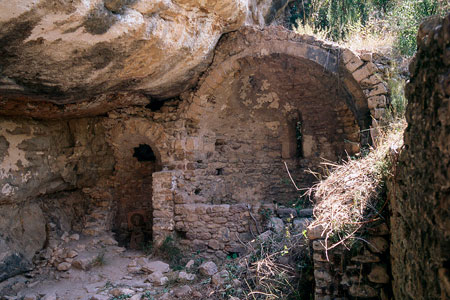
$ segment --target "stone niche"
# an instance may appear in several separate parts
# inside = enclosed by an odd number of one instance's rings
[[[112,143],[116,160],[115,169],[114,182],[115,214],[112,226],[112,230],[116,233],[116,237],[121,245],[129,246],[130,248],[139,249],[147,242],[152,240],[153,211],[152,200],[153,191],[152,188],[152,174],[161,170],[161,162],[160,157],[153,146],[154,142],[146,136],[138,133],[133,133],[125,130],[119,134],[112,136]]]

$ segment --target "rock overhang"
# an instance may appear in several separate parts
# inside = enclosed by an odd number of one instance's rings
[[[52,1],[22,1],[12,4],[6,1],[0,3],[3,12],[0,16],[0,52],[2,56],[0,63],[0,89],[4,97],[22,95],[32,100],[39,96],[44,96],[58,104],[72,103],[107,92],[130,91],[140,92],[158,98],[170,98],[193,86],[200,73],[205,70],[211,60],[214,47],[222,33],[237,29],[244,23],[247,12],[245,1],[233,0],[223,2],[209,1],[200,4],[195,1],[153,1],[149,4],[145,1],[93,1],[75,1],[70,6]]]
[[[0,52],[4,55],[0,62],[0,114],[5,115],[17,115],[49,119],[70,118],[100,115],[117,108],[132,106],[144,106],[150,102],[176,97],[185,92],[201,88],[202,81],[210,74],[219,72],[241,57],[248,56],[286,55],[296,59],[309,60],[340,79],[353,98],[353,110],[361,127],[367,127],[369,123],[366,97],[346,66],[344,49],[306,35],[299,35],[280,27],[265,27],[243,26],[250,9],[244,1],[232,0],[219,4],[207,1],[202,5],[189,1],[160,1],[150,4],[140,1],[96,1],[75,2],[71,7],[50,6],[46,0],[37,4],[31,1],[18,18],[12,10],[10,17],[3,14],[1,19],[3,27],[0,31]],[[115,23],[108,26],[97,20],[98,25],[108,29],[104,32],[92,29],[93,23],[103,15],[99,11],[114,15]],[[133,19],[132,14],[141,16]]]

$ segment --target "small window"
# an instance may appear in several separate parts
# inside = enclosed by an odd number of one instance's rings
[[[149,145],[145,144],[140,144],[139,147],[135,147],[133,157],[137,158],[138,161],[143,162],[154,162],[156,161],[156,157],[152,149]]]
[[[303,136],[302,131],[303,133],[302,123],[301,121],[297,121],[296,124],[295,133],[297,148],[297,154],[299,158],[304,158],[303,147]]]

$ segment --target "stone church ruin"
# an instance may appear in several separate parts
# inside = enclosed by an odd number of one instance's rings
[[[110,110],[97,117],[95,111],[83,112],[84,116],[77,116],[76,103],[64,108],[51,104],[44,111],[16,100],[10,109],[10,99],[3,95],[2,146],[2,194],[4,211],[17,211],[17,222],[24,209],[41,216],[32,227],[41,228],[35,243],[25,257],[29,259],[45,242],[46,213],[37,203],[47,196],[62,205],[73,205],[65,199],[74,193],[87,209],[79,215],[77,220],[83,233],[93,235],[113,231],[120,244],[136,249],[146,242],[160,243],[169,235],[176,235],[182,244],[192,249],[207,251],[221,256],[240,251],[238,239],[246,240],[250,230],[257,230],[252,219],[262,207],[288,204],[299,194],[287,180],[284,161],[301,187],[308,187],[313,181],[304,170],[316,168],[322,159],[337,161],[358,151],[361,144],[368,143],[368,135],[360,135],[361,130],[369,129],[372,113],[383,108],[370,106],[365,92],[372,82],[377,67],[370,61],[364,61],[350,51],[306,37],[298,36],[282,29],[259,29],[245,27],[222,38],[215,50],[213,62],[202,75],[195,89],[165,101],[140,98],[143,104]],[[139,97],[119,94],[103,96],[106,103],[116,98]],[[29,233],[25,230],[22,237],[14,241],[26,239]],[[14,254],[16,245],[8,245]],[[32,207],[28,199],[36,199]]]
[[[299,188],[311,187],[315,179],[307,170],[318,170],[323,160],[337,162],[355,154],[373,141],[370,132],[373,120],[379,120],[389,105],[388,89],[382,79],[383,67],[378,56],[368,53],[360,53],[276,26],[269,26],[269,20],[276,19],[278,5],[271,6],[272,1],[174,1],[74,1],[66,5],[59,1],[19,1],[21,5],[0,2],[0,36],[0,282],[32,269],[38,255],[53,247],[56,241],[68,233],[94,237],[113,236],[120,246],[138,251],[151,243],[155,248],[171,236],[184,249],[219,259],[242,252],[242,242],[250,241],[261,228],[261,209],[286,209],[300,196],[291,182],[285,164]],[[333,295],[325,289],[321,295]]]

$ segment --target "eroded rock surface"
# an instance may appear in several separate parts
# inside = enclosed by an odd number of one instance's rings
[[[85,1],[21,0],[21,1],[0,1],[0,90],[3,94],[0,99],[18,95],[32,95],[45,94],[58,103],[65,103],[108,91],[130,90],[141,91],[153,96],[166,98],[178,94],[195,83],[199,73],[205,70],[211,60],[213,50],[222,33],[237,29],[245,22],[248,10],[247,0],[211,1],[173,0],[144,1],[140,0],[95,0]]]

